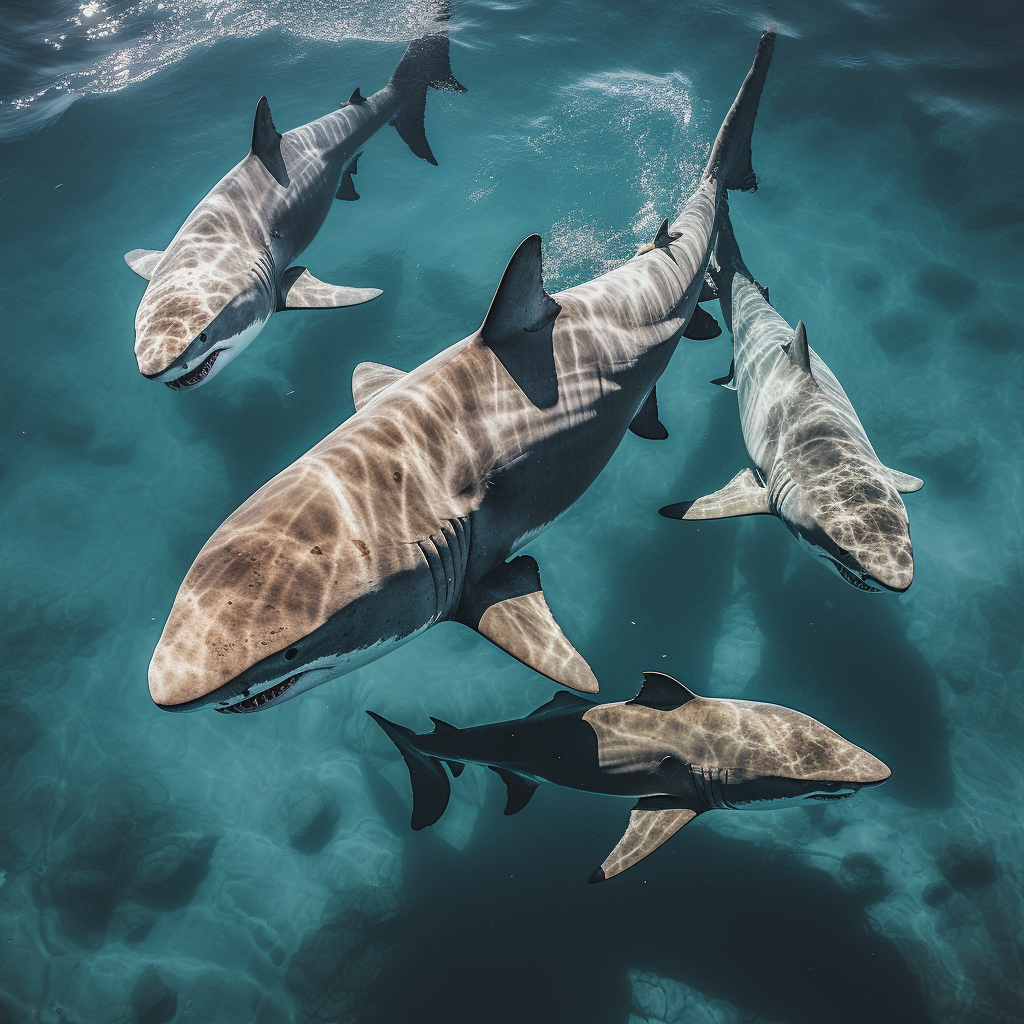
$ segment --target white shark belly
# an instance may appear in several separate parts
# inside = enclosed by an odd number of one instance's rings
[[[258,335],[269,320],[270,314],[266,319],[257,321],[251,324],[238,334],[223,340],[214,351],[219,354],[210,370],[203,379],[192,387],[195,388],[207,383],[219,373],[224,367],[241,353],[254,339]]]

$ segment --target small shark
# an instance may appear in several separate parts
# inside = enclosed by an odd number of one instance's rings
[[[712,810],[770,809],[844,799],[887,780],[891,771],[881,761],[809,716],[783,706],[739,700],[699,697],[677,680],[658,672],[646,672],[640,692],[629,702],[599,704],[565,690],[523,719],[460,730],[434,718],[435,731],[422,736],[368,711],[398,748],[409,767],[413,796],[412,829],[418,830],[435,823],[447,807],[451,789],[443,764],[458,778],[467,763],[489,767],[507,787],[506,816],[525,808],[541,781],[580,791],[638,798],[624,836],[588,881],[597,882],[619,874],[654,851],[697,815]]]
[[[364,362],[353,372],[354,415],[248,499],[207,541],[181,586],[149,667],[150,695],[165,710],[186,711],[209,705],[230,714],[263,710],[373,661],[443,620],[465,624],[537,672],[576,690],[598,692],[596,676],[557,626],[542,589],[538,564],[531,556],[509,557],[566,511],[594,481],[629,429],[647,439],[668,436],[658,417],[655,387],[682,336],[707,339],[722,330],[700,307],[719,207],[728,188],[754,189],[750,139],[775,37],[765,33],[751,69],[719,133],[700,184],[670,228],[663,224],[651,249],[597,279],[551,296],[543,286],[540,236],[527,237],[510,260],[480,329],[410,371]]]
[[[257,105],[250,153],[220,181],[187,218],[165,251],[137,249],[124,255],[129,268],[149,282],[135,318],[135,353],[141,374],[179,391],[210,381],[255,338],[275,311],[341,307],[364,303],[382,294],[379,289],[332,286],[316,279],[305,267],[291,265],[311,242],[324,223],[333,199],[358,200],[352,179],[363,144],[387,122],[393,124],[415,155],[437,165],[425,136],[423,120],[427,87],[465,92],[450,72],[448,34],[440,30],[412,42],[386,87],[366,98],[357,89],[337,111],[280,135],[274,124],[266,96]]]
[[[723,316],[733,335],[733,361],[727,376],[711,382],[736,391],[744,440],[758,475],[745,468],[720,490],[699,499],[665,506],[659,514],[671,519],[702,520],[761,514],[778,516],[801,544],[834,568],[847,583],[865,592],[906,591],[913,581],[913,558],[908,515],[900,494],[920,490],[924,481],[881,464],[844,389],[818,354],[809,347],[803,321],[794,330],[771,306],[768,289],[754,281],[740,254],[726,206],[722,213],[711,278],[720,298]]]

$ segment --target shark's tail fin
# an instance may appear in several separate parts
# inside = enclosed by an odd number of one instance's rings
[[[751,137],[761,95],[772,56],[776,34],[772,28],[762,35],[753,64],[718,134],[705,171],[705,176],[722,180],[727,188],[753,192],[757,187],[757,179],[752,166]]]
[[[368,715],[377,723],[394,743],[402,755],[409,770],[413,796],[411,827],[417,831],[435,823],[442,816],[449,802],[451,791],[450,781],[441,761],[421,752],[415,744],[415,735],[411,730],[391,722],[368,710]]]
[[[391,122],[415,155],[437,165],[425,135],[424,120],[427,87],[461,93],[467,90],[454,78],[450,66],[448,33],[443,27],[436,31],[425,35],[411,43],[391,78],[391,83],[406,93],[407,97]],[[439,20],[447,20],[445,15]]]

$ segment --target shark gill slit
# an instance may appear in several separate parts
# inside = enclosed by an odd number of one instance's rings
[[[465,516],[453,519],[445,520],[439,533],[417,543],[431,573],[435,594],[435,612],[430,621],[430,625],[448,618],[452,615],[457,605],[468,559],[470,530],[469,521]]]
[[[725,802],[722,791],[722,769],[690,764],[690,772],[697,792],[709,808],[725,809],[730,806]],[[727,769],[725,769],[726,775],[725,781],[727,782]]]

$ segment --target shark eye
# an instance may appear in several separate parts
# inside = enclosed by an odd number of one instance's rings
[[[287,650],[285,654],[286,660],[293,660],[297,656],[298,652],[297,648],[292,647]]]
[[[205,343],[207,339],[207,335],[206,332],[201,332],[199,336],[199,341]]]

